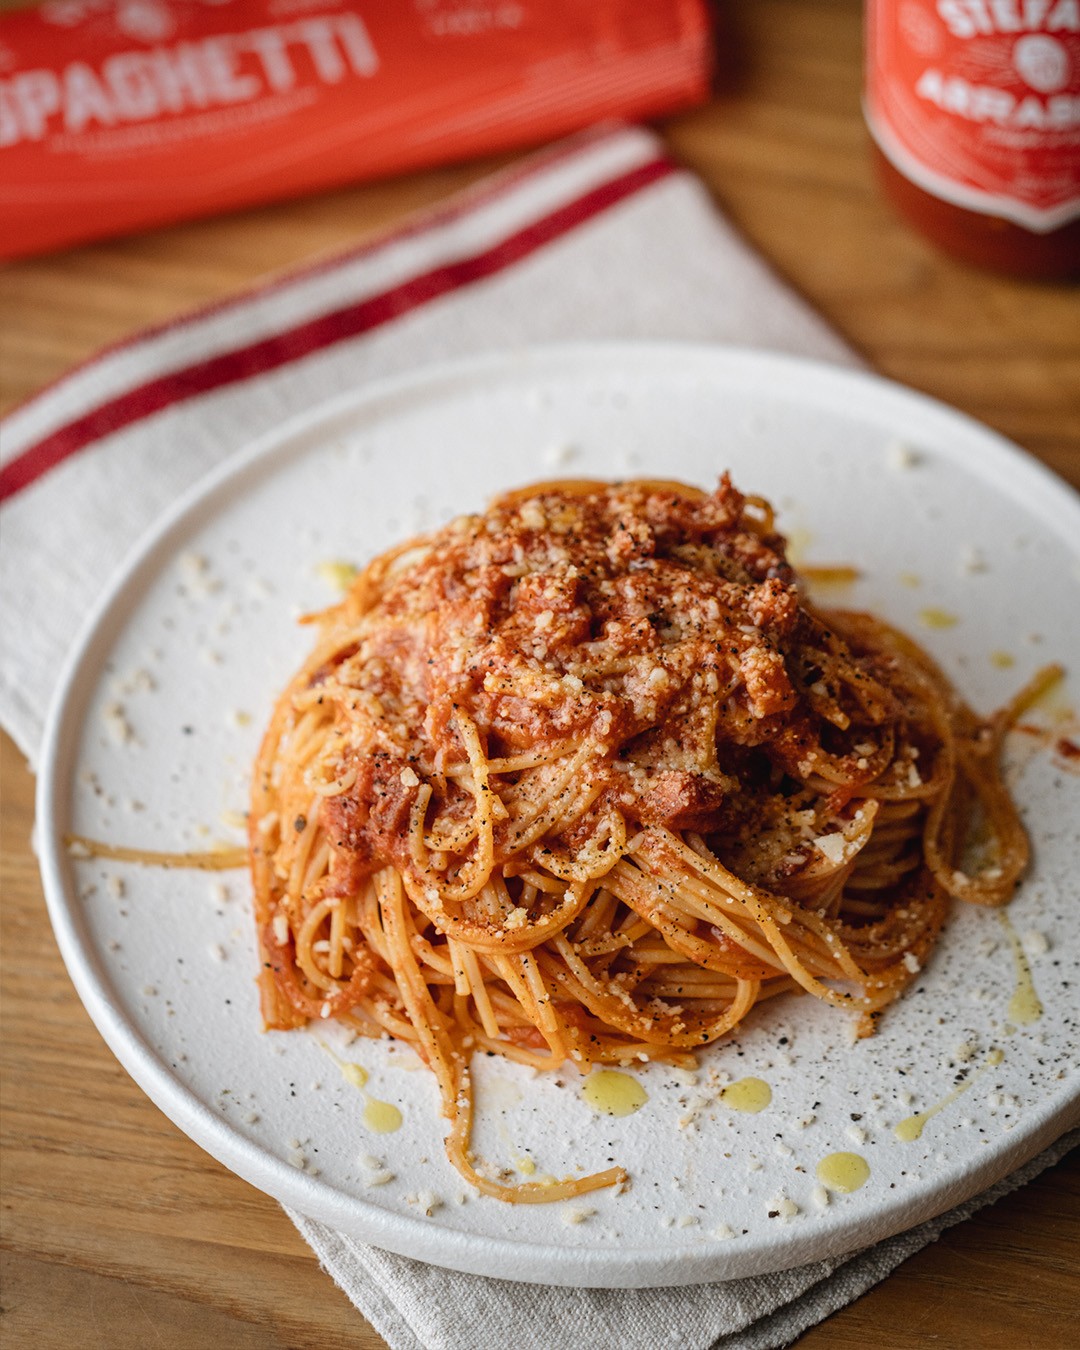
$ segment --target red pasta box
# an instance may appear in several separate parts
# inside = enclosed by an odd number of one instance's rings
[[[550,139],[602,118],[643,118],[693,104],[708,95],[712,44],[703,0],[284,0],[48,0],[38,8],[0,16],[0,257],[12,257]]]

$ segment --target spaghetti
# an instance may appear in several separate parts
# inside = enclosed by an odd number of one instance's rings
[[[549,1184],[504,1185],[473,1162],[469,1056],[487,1050],[540,1069],[683,1059],[735,1028],[761,1000],[799,990],[855,1014],[860,1036],[915,976],[939,936],[950,897],[993,907],[1007,903],[1028,859],[1028,841],[996,767],[1002,735],[1034,689],[988,722],[976,718],[917,644],[870,614],[817,609],[801,591],[766,501],[741,495],[725,476],[711,495],[677,483],[565,481],[509,492],[488,509],[385,553],[360,574],[342,602],[318,616],[315,650],[278,701],[255,767],[250,832],[265,1025],[278,1030],[336,1017],[360,1034],[409,1041],[438,1079],[452,1164],[483,1193],[518,1202],[558,1200],[621,1182],[621,1168]]]

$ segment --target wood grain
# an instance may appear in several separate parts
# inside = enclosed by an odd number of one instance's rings
[[[49,931],[30,845],[32,778],[7,737],[0,742],[3,1056],[2,1150],[3,1338],[9,1350],[84,1347],[249,1350],[373,1350],[384,1343],[328,1280],[277,1205],[227,1172],[177,1131],[121,1071],[80,1006]],[[1076,289],[1013,282],[968,270],[937,255],[892,215],[873,185],[859,111],[860,7],[856,0],[742,0],[729,8],[741,59],[736,79],[710,104],[663,127],[674,153],[699,173],[745,236],[882,372],[951,402],[1009,436],[1080,486],[1080,299]],[[106,343],[364,238],[482,176],[507,157],[356,188],[17,264],[0,273],[0,407],[10,407]],[[1074,1155],[1027,1187],[949,1232],[863,1298],[802,1337],[800,1347],[923,1350],[928,1343],[968,1350],[1076,1344],[1069,1320],[1080,1303],[1080,1158]]]

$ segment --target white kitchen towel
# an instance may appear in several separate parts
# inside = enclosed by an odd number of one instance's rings
[[[0,649],[0,719],[34,765],[57,670],[83,618],[135,540],[190,484],[253,438],[343,389],[449,357],[571,338],[664,338],[736,343],[858,364],[852,352],[756,257],[718,215],[701,185],[668,157],[660,140],[642,129],[603,128],[536,155],[389,236],[127,341],[94,357],[12,413],[0,429],[0,632],[20,635]],[[454,1274],[363,1246],[301,1216],[292,1216],[332,1277],[396,1349],[519,1347],[650,1350],[655,1345],[764,1347],[785,1345],[806,1326],[853,1298],[946,1226],[995,1196],[994,1191],[945,1217],[857,1257],[761,1278],[675,1291],[562,1291]],[[1063,1152],[1061,1143],[1004,1185],[1017,1184]]]

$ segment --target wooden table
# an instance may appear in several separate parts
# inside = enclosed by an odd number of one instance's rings
[[[212,1161],[161,1115],[115,1062],[81,1008],[52,941],[30,845],[33,780],[7,738],[3,741],[3,1243],[6,1346],[247,1350],[369,1348],[384,1344],[322,1272],[278,1206]],[[857,0],[743,0],[732,7],[745,62],[734,90],[662,128],[675,154],[700,174],[736,225],[880,371],[955,404],[1013,438],[1074,484],[1080,485],[1080,298],[1076,289],[1019,284],[969,271],[940,257],[896,220],[873,188],[860,112],[860,5]],[[0,364],[3,406],[9,407],[100,346],[283,268],[351,244],[491,171],[493,161],[427,173],[23,263],[1,273]],[[801,1347],[1064,1347],[1080,1296],[1080,1159],[1075,1154],[1030,1185],[948,1233],[869,1294],[804,1336]]]

